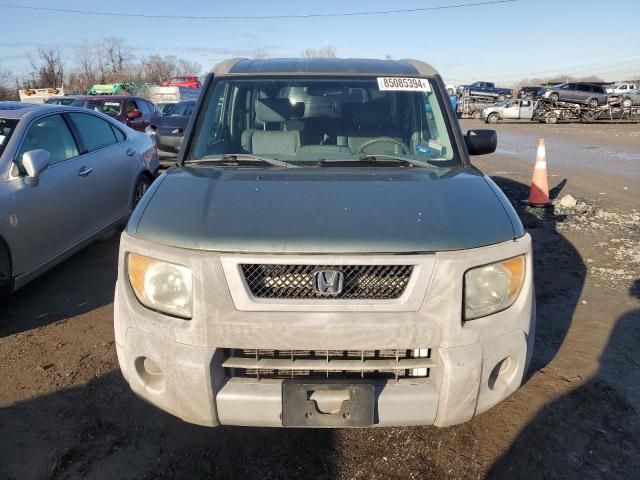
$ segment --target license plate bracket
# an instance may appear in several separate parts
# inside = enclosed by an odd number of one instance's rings
[[[318,383],[294,380],[284,380],[282,384],[282,422],[284,427],[309,427],[324,428],[347,427],[365,427],[373,425],[374,421],[375,388],[374,384],[346,382]],[[322,412],[313,397],[315,392],[344,395],[344,399],[339,407],[330,413]]]

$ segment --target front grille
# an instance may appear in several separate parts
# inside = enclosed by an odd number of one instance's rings
[[[279,264],[242,264],[241,267],[244,277],[253,296],[258,298],[275,299],[374,299],[379,300],[399,298],[403,293],[409,281],[413,269],[411,265],[303,265]],[[314,288],[314,272],[321,270],[337,270],[343,273],[344,278],[341,292],[331,295],[321,293]]]
[[[256,379],[273,378],[338,379],[361,378],[387,380],[398,380],[406,378],[429,378],[430,370],[434,365],[430,349],[343,350],[279,350],[257,349],[225,349],[225,358],[222,365],[227,377],[251,378]]]

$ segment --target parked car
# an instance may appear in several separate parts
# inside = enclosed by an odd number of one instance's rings
[[[493,82],[478,81],[467,85],[459,85],[458,90],[461,94],[464,90],[468,90],[471,96],[489,97],[497,99],[498,101],[502,101],[512,96],[512,91],[511,89],[496,87]]]
[[[176,103],[166,114],[152,117],[150,121],[150,125],[146,128],[145,132],[153,138],[160,153],[175,157],[179,150],[183,139],[184,134],[195,105],[195,100],[188,100]]]
[[[5,293],[17,289],[105,233],[123,224],[152,181],[158,169],[157,153],[150,139],[103,114],[79,108],[44,105],[10,104],[0,102],[0,171],[3,181],[0,185],[0,265],[0,285]]]
[[[161,114],[164,115],[179,101],[164,101],[156,104],[156,107]]]
[[[606,88],[607,93],[611,95],[621,95],[629,92],[638,88],[638,85],[635,83],[619,83],[610,88]]]
[[[485,108],[481,111],[481,118],[487,123],[495,124],[502,120],[520,120],[524,119],[528,120],[532,120],[534,116],[535,106],[536,101],[529,99],[520,99],[516,100],[507,100]]]
[[[560,84],[544,90],[539,94],[540,97],[548,99],[554,102],[560,101],[587,105],[591,107],[596,107],[600,105],[606,105],[608,100],[608,96],[604,87],[587,83],[570,82]]]
[[[626,93],[621,95],[619,98],[620,105],[626,108],[633,106],[640,106],[640,89],[634,89],[636,90],[631,90]]]
[[[121,240],[114,308],[116,350],[123,375],[136,394],[185,421],[206,425],[240,425],[300,427],[352,427],[429,424],[445,426],[467,421],[502,401],[520,386],[532,354],[535,314],[531,241],[510,203],[494,182],[470,163],[469,156],[494,152],[498,138],[493,130],[460,131],[438,71],[417,60],[308,59],[262,60],[232,59],[219,64],[210,75],[175,165],[155,182],[136,209]]]
[[[75,95],[66,95],[64,96],[52,97],[43,102],[50,105],[58,105],[69,106],[73,104],[81,96]]]
[[[517,92],[517,98],[533,99],[534,100],[537,98],[539,93],[542,88],[534,86],[525,86],[520,88]]]
[[[161,86],[179,86],[191,88],[200,88],[203,86],[197,76],[177,76],[176,77],[172,77],[168,80],[162,83]]]
[[[119,121],[136,130],[144,132],[145,129],[149,124],[151,117],[160,113],[156,106],[151,102],[141,97],[133,96],[109,95],[100,96],[96,95],[92,96],[77,96],[66,105],[86,108],[103,113]]]

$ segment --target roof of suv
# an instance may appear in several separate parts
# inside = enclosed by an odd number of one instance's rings
[[[338,75],[410,75],[434,76],[439,73],[431,66],[421,61],[408,59],[404,60],[350,59],[325,58],[317,59],[295,58],[263,59],[252,60],[244,58],[235,58],[221,62],[211,71],[216,75],[268,75],[285,73],[302,75],[307,74]]]

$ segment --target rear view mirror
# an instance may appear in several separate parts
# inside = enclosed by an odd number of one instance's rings
[[[470,155],[481,155],[493,153],[497,147],[497,134],[495,130],[483,129],[475,129],[473,130],[469,130],[464,137],[467,148]]]
[[[25,182],[32,186],[36,186],[38,183],[40,174],[48,167],[50,160],[50,154],[47,150],[41,149],[36,149],[25,152],[23,155],[22,164],[26,172]]]

